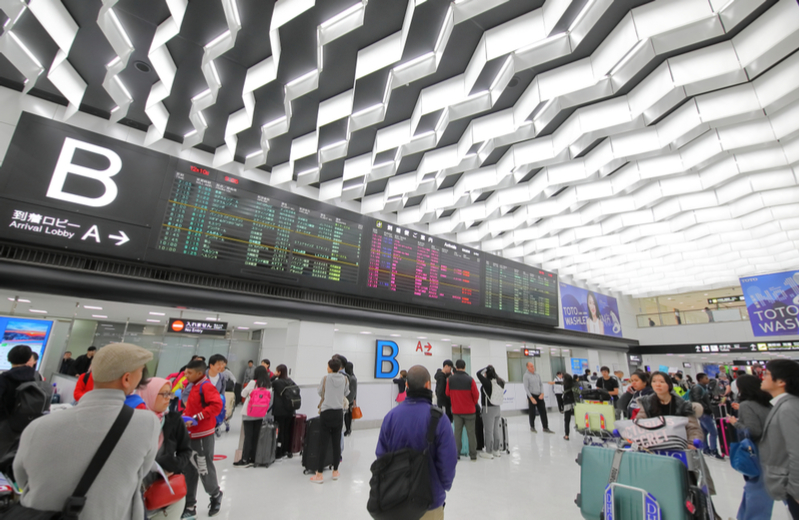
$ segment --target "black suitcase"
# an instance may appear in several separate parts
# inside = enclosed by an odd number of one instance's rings
[[[256,449],[255,466],[262,466],[267,467],[274,463],[276,459],[277,437],[277,427],[273,421],[266,420],[262,422],[260,430]]]
[[[324,454],[319,454],[320,447],[319,446],[321,434],[321,417],[315,417],[308,420],[306,424],[306,430],[303,444],[302,461],[305,474],[316,473],[319,467],[319,461],[322,456],[324,462],[323,466],[327,468],[332,468],[333,464],[333,454],[330,442],[325,444]]]

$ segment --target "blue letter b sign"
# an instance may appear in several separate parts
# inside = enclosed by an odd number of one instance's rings
[[[375,375],[375,379],[392,379],[399,373],[399,364],[396,360],[399,350],[398,345],[393,341],[377,340],[376,345],[376,352]],[[387,347],[391,350],[387,354]]]

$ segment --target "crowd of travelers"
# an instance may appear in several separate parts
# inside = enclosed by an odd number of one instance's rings
[[[157,519],[195,518],[199,483],[209,496],[208,516],[219,514],[223,496],[214,462],[216,436],[228,429],[233,407],[243,402],[241,455],[234,467],[252,467],[265,417],[278,424],[276,458],[291,457],[292,430],[301,392],[282,363],[272,373],[270,360],[247,364],[240,390],[223,354],[194,358],[168,378],[149,377],[146,365],[153,359],[152,353],[135,345],[118,343],[91,349],[74,361],[65,353],[59,372],[78,375],[73,406],[49,413],[37,413],[36,406],[49,410],[53,390],[35,369],[38,359],[27,345],[17,345],[7,353],[11,369],[0,374],[0,472],[10,478],[21,492],[21,500],[2,516],[14,520],[68,511],[81,518]],[[568,440],[575,407],[587,386],[605,391],[624,417],[687,416],[687,439],[702,441],[704,453],[721,459],[715,422],[724,408],[728,423],[757,443],[762,474],[757,478],[747,478],[737,520],[770,518],[774,501],[785,501],[794,520],[798,518],[798,363],[775,359],[751,375],[738,370],[730,382],[722,375],[696,374],[696,383],[679,373],[633,371],[628,381],[602,366],[599,376],[558,373],[553,381],[543,381],[530,362],[522,382],[529,404],[529,426],[536,433],[535,418],[539,416],[544,433],[550,433],[543,385],[553,384],[559,412],[564,414],[564,438]],[[507,443],[501,411],[506,383],[491,365],[476,371],[477,381],[467,373],[464,360],[445,361],[432,379],[425,366],[412,366],[398,378],[398,404],[384,417],[378,440],[368,509],[375,517],[387,503],[400,489],[407,497],[402,506],[407,518],[443,519],[446,493],[451,489],[460,457],[497,459]],[[351,362],[335,354],[318,386],[320,420],[319,453],[332,450],[332,480],[339,480],[344,436],[351,433],[353,413],[357,408],[357,382]],[[428,474],[430,478],[408,483],[391,482],[392,465],[403,464]],[[320,456],[310,482],[323,483],[325,464]],[[58,472],[52,471],[52,462],[69,451],[69,460],[60,459]],[[96,451],[71,449],[76,444],[98,447]]]

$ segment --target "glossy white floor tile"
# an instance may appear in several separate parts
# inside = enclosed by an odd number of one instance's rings
[[[493,460],[459,461],[453,489],[447,496],[446,517],[453,519],[499,519],[526,518],[578,520],[582,518],[574,501],[580,486],[580,467],[574,462],[582,446],[582,437],[573,431],[570,442],[563,440],[563,423],[561,414],[550,412],[551,426],[558,432],[554,435],[530,433],[525,415],[509,417],[509,435],[512,447],[512,454]],[[340,468],[343,477],[337,482],[330,481],[330,472],[325,472],[326,482],[322,485],[311,484],[303,473],[300,457],[278,462],[270,468],[234,468],[232,464],[241,423],[237,409],[230,431],[217,441],[216,453],[228,457],[216,463],[221,486],[225,494],[221,513],[215,518],[237,520],[272,518],[291,519],[370,519],[365,507],[369,491],[370,466],[374,460],[378,430],[355,430],[345,441],[344,461]],[[734,518],[740,501],[743,483],[742,477],[731,469],[728,461],[708,460],[718,491],[714,503],[722,519]],[[198,518],[207,518],[208,497],[200,488],[198,495]],[[773,515],[774,520],[790,520],[785,505],[776,503]],[[608,475],[597,475],[604,480]]]

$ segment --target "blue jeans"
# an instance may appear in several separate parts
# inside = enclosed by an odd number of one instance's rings
[[[713,416],[709,414],[703,414],[699,420],[701,426],[704,433],[704,448],[713,452],[717,452],[717,432]]]
[[[745,483],[743,497],[736,518],[738,520],[770,520],[772,517],[772,511],[774,502],[767,492],[763,482],[763,476],[755,478],[745,477]]]

